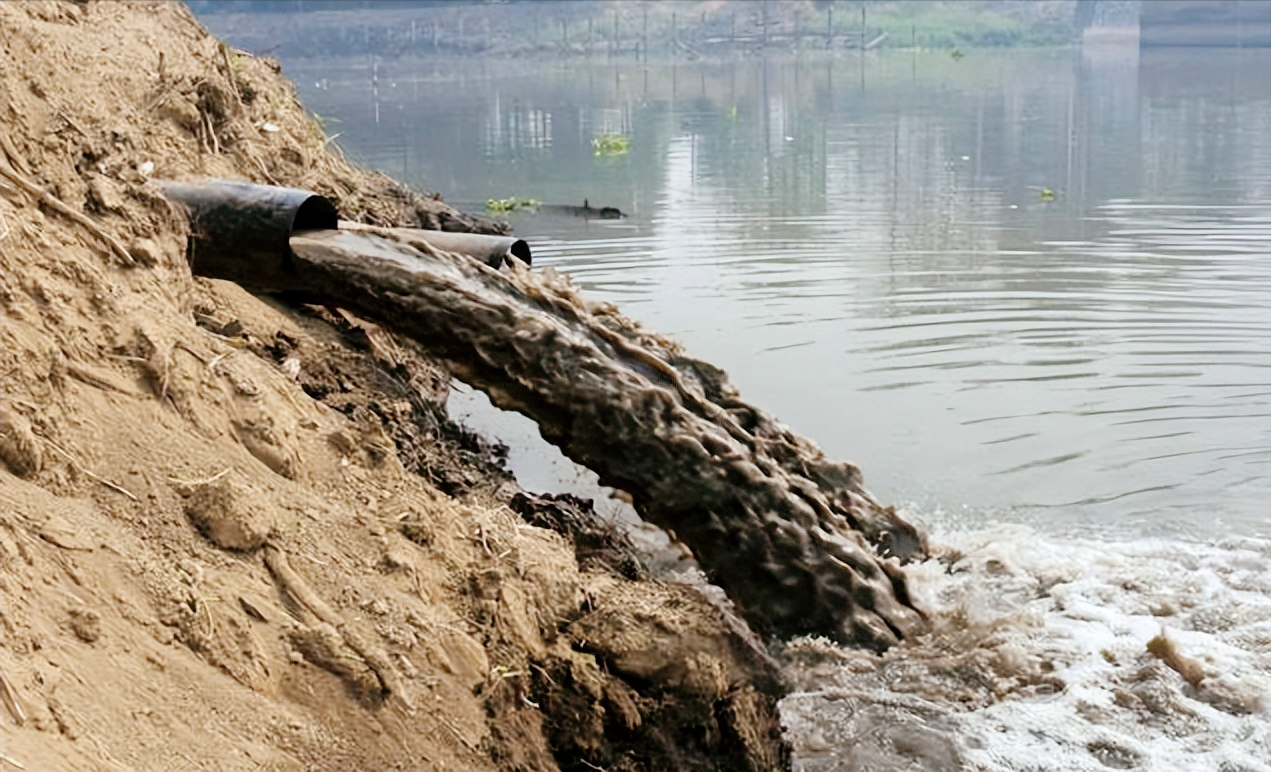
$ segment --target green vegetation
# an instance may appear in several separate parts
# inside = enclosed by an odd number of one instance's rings
[[[389,58],[408,53],[519,57],[531,52],[558,57],[607,55],[684,59],[709,58],[731,50],[751,52],[761,47],[786,52],[854,49],[863,43],[871,47],[961,50],[990,47],[1067,45],[1079,37],[1078,0],[773,0],[716,0],[690,3],[683,0],[593,0],[574,2],[509,2],[490,0],[349,0],[340,4],[337,0],[190,0],[191,7],[214,23],[220,16],[239,46],[280,51],[283,56],[378,54]],[[1097,13],[1100,19],[1132,24],[1137,19],[1139,0],[1100,0]],[[288,11],[288,34],[276,40],[272,25],[255,25],[240,18],[255,13],[283,14]],[[361,34],[348,35],[350,25],[360,28]]]
[[[591,140],[593,151],[596,156],[611,157],[625,155],[630,152],[630,137],[618,134],[601,134]]]
[[[865,23],[867,28],[888,34],[884,44],[889,47],[907,47],[938,48],[1058,45],[1070,42],[1073,34],[1070,19],[1062,15],[1049,17],[1036,10],[998,2],[964,2],[888,2],[866,5]],[[850,30],[849,22],[860,23],[859,3],[851,3],[857,7],[855,14],[847,14],[841,29]],[[839,2],[834,5],[846,11],[848,3]],[[839,15],[835,13],[835,28],[840,28]]]
[[[489,213],[506,213],[519,210],[534,211],[538,209],[541,203],[538,199],[530,198],[514,197],[502,199],[488,199],[486,202],[486,211]]]

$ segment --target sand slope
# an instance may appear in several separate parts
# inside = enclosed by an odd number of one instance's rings
[[[292,308],[225,283],[193,278],[184,259],[186,224],[157,193],[154,178],[230,177],[311,188],[335,199],[344,217],[373,223],[469,229],[483,227],[439,202],[352,166],[336,155],[272,63],[222,46],[178,4],[142,2],[0,2],[0,431],[0,642],[2,770],[17,762],[29,770],[570,769],[769,769],[786,763],[775,716],[775,672],[728,619],[689,588],[631,581],[600,569],[581,572],[566,537],[525,524],[505,504],[517,490],[485,443],[450,423],[442,410],[449,378],[410,344],[331,309]]]

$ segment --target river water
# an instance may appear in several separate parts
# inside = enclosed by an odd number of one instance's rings
[[[285,71],[349,157],[463,204],[519,196],[554,205],[615,206],[629,216],[605,221],[550,207],[508,215],[541,266],[567,273],[589,296],[608,301],[728,371],[745,396],[821,443],[830,456],[855,460],[877,498],[904,506],[928,528],[943,557],[911,569],[939,632],[880,658],[797,640],[786,654],[801,690],[782,707],[801,769],[1271,769],[1271,123],[1271,53],[1209,50],[1157,52],[1119,50],[877,54],[697,62],[288,61]],[[461,391],[452,406],[508,443],[519,478],[529,489],[591,489],[595,484],[545,446],[519,416],[502,416]],[[1201,668],[1190,684],[1147,648],[1162,633],[1176,656]],[[630,139],[626,154],[596,155],[591,140],[608,134]]]

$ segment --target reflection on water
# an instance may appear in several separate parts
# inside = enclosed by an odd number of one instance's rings
[[[607,223],[551,214],[516,215],[515,226],[535,243],[536,265],[559,267],[589,291],[728,369],[745,393],[839,456],[857,460],[878,495],[932,509],[998,514],[1060,530],[1095,528],[1123,532],[1265,532],[1271,475],[1271,97],[1266,52],[1176,52],[1098,57],[1064,52],[979,53],[957,62],[942,54],[642,66],[604,63],[527,68],[511,64],[380,62],[378,88],[368,86],[365,62],[288,65],[311,109],[340,119],[341,142],[350,155],[461,202],[526,195],[550,203],[618,206],[632,218]],[[627,156],[598,157],[590,140],[605,133],[631,137]]]

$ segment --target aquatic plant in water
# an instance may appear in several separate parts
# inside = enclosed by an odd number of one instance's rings
[[[538,199],[513,196],[513,197],[501,199],[487,199],[486,204],[486,211],[490,213],[504,213],[521,210],[536,211],[542,203]]]
[[[630,137],[618,134],[601,134],[591,140],[593,151],[596,156],[615,156],[626,155],[630,149]]]

